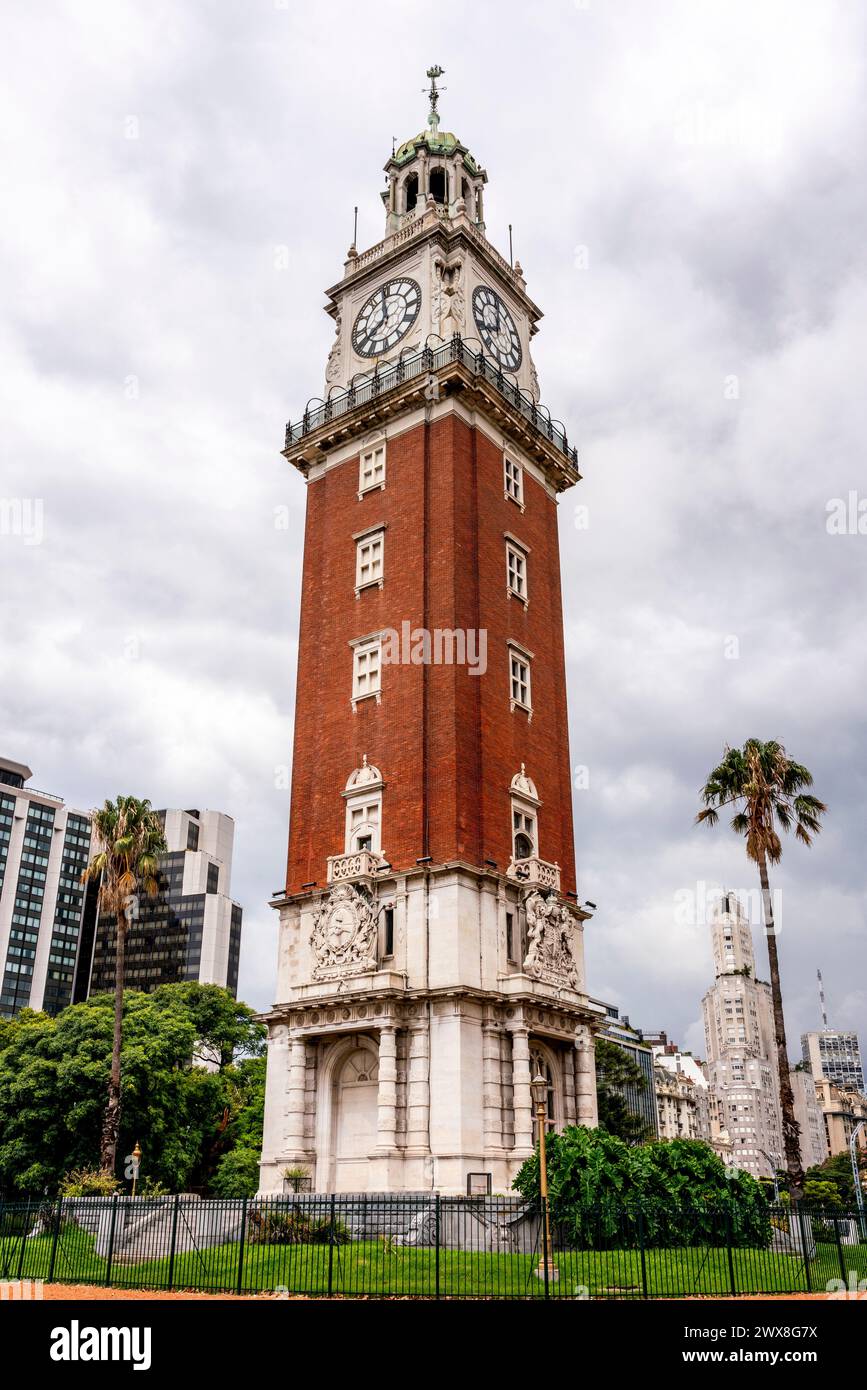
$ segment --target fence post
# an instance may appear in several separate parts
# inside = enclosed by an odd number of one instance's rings
[[[239,1247],[239,1255],[236,1290],[238,1295],[242,1294],[244,1259],[244,1251],[246,1236],[248,1200],[246,1197],[242,1199],[242,1214]]]
[[[47,1280],[48,1283],[53,1281],[55,1268],[57,1247],[59,1238],[63,1201],[63,1197],[58,1197],[57,1206]]]
[[[642,1283],[642,1297],[648,1298],[648,1287],[646,1261],[644,1231],[644,1224],[643,1207],[639,1203],[638,1210],[638,1235],[639,1239]]]
[[[109,1236],[105,1281],[105,1286],[110,1287],[111,1283],[114,1245],[117,1213],[118,1207],[118,1199],[117,1194],[113,1194],[111,1198],[111,1212]]]
[[[731,1293],[736,1296],[737,1291],[733,1257],[733,1226],[731,1210],[726,1206],[725,1211],[726,1241]]]
[[[801,1246],[804,1259],[804,1265],[807,1288],[807,1292],[812,1292],[812,1284],[811,1280],[809,1252],[806,1241],[806,1233],[804,1223],[804,1216],[802,1204],[799,1202],[797,1205],[797,1211],[799,1227],[801,1236]]]
[[[27,1211],[21,1239],[21,1246],[18,1264],[17,1276],[19,1283],[22,1277],[27,1237],[29,1233],[31,1200],[28,1196],[27,1207]]]
[[[168,1277],[168,1290],[173,1288],[179,1211],[180,1194],[176,1192],[174,1200],[172,1225]]]
[[[839,1219],[835,1213],[833,1217],[836,1243],[841,1276],[845,1286],[847,1282],[847,1274],[841,1240],[839,1225]]]
[[[441,1217],[440,1204],[441,1200],[439,1192],[435,1196],[435,1266],[436,1298],[439,1299],[441,1295],[440,1288],[440,1243]]]
[[[330,1219],[329,1242],[328,1269],[328,1284],[327,1293],[329,1297],[333,1294],[333,1265],[334,1243],[335,1201],[335,1197],[333,1193],[330,1198]]]
[[[549,1299],[549,1253],[548,1246],[549,1220],[548,1199],[546,1193],[542,1198],[542,1235],[544,1279],[544,1299]]]

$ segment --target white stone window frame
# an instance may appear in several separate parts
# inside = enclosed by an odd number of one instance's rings
[[[530,547],[509,531],[504,532],[506,559],[506,582],[507,596],[515,598],[522,603],[525,611],[529,608],[529,563]],[[513,568],[520,573],[523,584],[523,591],[513,583]],[[517,562],[513,567],[513,558]]]
[[[533,658],[533,653],[516,641],[509,639],[507,643],[508,663],[508,687],[511,713],[520,708],[528,714],[528,723],[532,720],[533,707],[532,702],[532,678],[531,669]],[[520,699],[513,692],[513,661],[519,662],[524,669],[525,677],[522,683],[526,686],[526,700]]]
[[[539,820],[538,813],[542,803],[538,798],[532,796],[525,792],[517,792],[513,790],[510,793],[510,831],[513,862],[517,862],[515,855],[515,839],[517,832],[515,825],[515,815],[520,815],[531,822],[532,828],[531,838],[533,846],[533,857],[539,858]],[[528,833],[523,827],[524,833]]]
[[[504,485],[504,498],[518,507],[523,515],[525,510],[524,493],[524,466],[512,451],[504,450],[503,457]]]
[[[383,439],[362,450],[359,456],[359,474],[358,497],[359,501],[366,493],[378,490],[384,490],[386,481],[387,459],[387,441]],[[377,463],[377,456],[381,453],[381,463]]]
[[[381,702],[382,660],[382,640],[383,634],[378,632],[351,640],[349,644],[353,651],[352,685],[351,702],[354,712],[362,701],[369,699],[375,699],[378,706]],[[360,678],[362,674],[361,666],[365,657],[374,652],[378,652],[377,671],[378,684],[374,688],[362,689]]]
[[[356,546],[356,564],[355,595],[358,599],[362,591],[369,588],[383,589],[385,556],[385,533],[387,528],[384,522],[353,534],[353,538]],[[362,578],[362,564],[363,548],[376,542],[380,542],[380,567],[378,576],[366,579]]]
[[[382,850],[382,790],[370,792],[366,787],[363,792],[357,793],[347,798],[345,828],[345,854],[349,855],[361,852],[361,848],[355,843],[359,837],[370,836],[371,844],[367,849],[371,853],[380,857]],[[354,823],[355,816],[358,811],[365,813],[366,818]],[[371,817],[368,813],[374,809],[376,814]]]

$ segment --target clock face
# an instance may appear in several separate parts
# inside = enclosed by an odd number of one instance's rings
[[[405,276],[387,282],[377,289],[364,304],[355,322],[352,336],[353,348],[357,354],[367,357],[378,356],[388,351],[410,330],[418,315],[421,304],[421,291],[417,282]]]
[[[522,363],[522,352],[518,330],[513,317],[501,298],[488,286],[479,286],[474,290],[472,300],[474,320],[484,347],[504,370],[516,371]]]

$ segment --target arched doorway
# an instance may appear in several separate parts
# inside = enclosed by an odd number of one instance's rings
[[[537,1044],[531,1044],[530,1055],[530,1063],[531,1079],[540,1073],[546,1081],[546,1110],[545,1127],[547,1132],[552,1132],[557,1129],[561,1122],[561,1112],[556,1061],[547,1049]]]
[[[368,1161],[377,1139],[378,1058],[372,1048],[360,1046],[350,1051],[336,1068],[333,1086],[333,1191],[364,1191],[368,1185]]]

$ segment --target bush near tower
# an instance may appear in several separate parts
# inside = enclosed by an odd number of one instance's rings
[[[729,1244],[737,1246],[767,1246],[771,1235],[769,1206],[760,1183],[745,1172],[727,1168],[708,1145],[699,1140],[674,1140],[631,1146],[603,1130],[572,1126],[546,1137],[550,1211],[564,1236],[590,1248],[642,1244],[647,1247]],[[529,1201],[539,1201],[539,1150],[523,1164],[512,1185]]]

